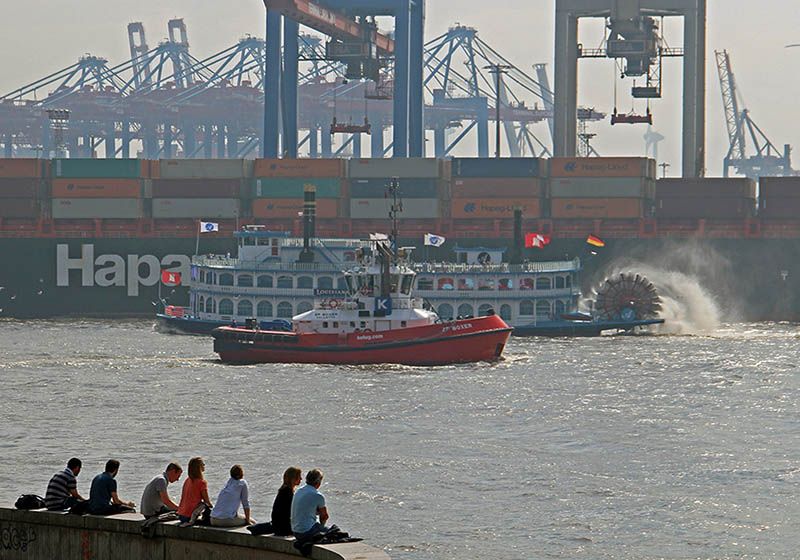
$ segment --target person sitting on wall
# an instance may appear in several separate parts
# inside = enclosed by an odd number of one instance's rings
[[[292,506],[295,490],[302,480],[302,476],[301,469],[297,467],[288,467],[283,475],[283,483],[278,492],[273,504],[271,515],[272,527],[275,535],[280,536],[290,536],[293,534],[291,520]]]
[[[251,512],[249,501],[249,488],[244,476],[243,466],[236,464],[230,470],[230,478],[224,488],[220,491],[216,504],[211,513],[211,525],[217,527],[236,527],[254,524],[250,514]],[[238,510],[240,503],[243,507],[244,517],[238,514]]]
[[[48,484],[45,496],[45,505],[48,510],[65,510],[70,508],[79,502],[87,501],[77,492],[77,482],[76,478],[79,474],[81,470],[82,464],[81,460],[73,457],[68,462],[66,468],[53,475]]]
[[[325,525],[329,517],[324,496],[319,491],[324,474],[318,469],[313,469],[306,474],[306,484],[296,492],[293,498],[291,508],[291,527],[298,543],[306,542],[316,535],[327,533],[329,529]]]
[[[210,499],[208,495],[208,486],[204,477],[205,463],[201,457],[193,457],[188,464],[188,477],[185,481],[182,490],[182,494],[178,509],[178,515],[181,522],[188,523],[191,521],[192,514],[197,507],[203,502],[207,507],[212,507]]]
[[[181,467],[176,463],[172,462],[166,468],[165,472],[153,478],[147,485],[144,490],[141,501],[141,513],[146,518],[155,517],[164,513],[174,512],[178,510],[178,506],[170,497],[167,491],[168,484],[178,481],[183,471]]]
[[[112,515],[122,513],[135,512],[135,503],[131,501],[127,502],[120,499],[117,493],[117,483],[115,478],[119,470],[120,464],[119,460],[110,459],[106,464],[104,472],[95,476],[91,483],[89,505],[89,513],[96,515]]]

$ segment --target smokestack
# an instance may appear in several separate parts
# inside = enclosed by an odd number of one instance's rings
[[[523,259],[522,258],[524,245],[524,241],[522,217],[522,210],[519,206],[514,208],[513,237],[513,245],[510,257],[510,264],[521,264]]]
[[[315,255],[311,244],[311,240],[315,235],[316,197],[316,187],[313,185],[304,185],[304,192],[303,221],[303,249],[299,257],[299,262],[306,263],[313,263],[315,259]]]

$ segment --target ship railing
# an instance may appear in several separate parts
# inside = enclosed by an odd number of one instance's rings
[[[473,300],[510,299],[517,300],[551,298],[555,297],[559,298],[577,296],[581,295],[580,290],[576,287],[569,287],[565,288],[542,289],[522,290],[459,290],[455,289],[451,290],[415,290],[416,293],[428,299],[450,299]]]
[[[412,266],[417,273],[445,274],[484,273],[511,274],[565,272],[580,270],[580,258],[569,261],[536,262],[517,264],[509,264],[505,263],[484,265],[444,263],[416,263]]]
[[[364,241],[349,239],[321,238],[315,238],[311,240],[312,246],[322,246],[328,248],[332,247],[337,248],[350,248],[355,249],[363,247],[369,243]],[[287,238],[281,243],[282,247],[300,248],[304,247],[304,240],[300,238]]]
[[[342,272],[342,267],[328,263],[304,263],[271,261],[271,262],[248,261],[225,257],[207,256],[201,257],[193,257],[192,264],[201,267],[234,269],[238,271],[253,271],[258,272],[265,271],[308,272]]]

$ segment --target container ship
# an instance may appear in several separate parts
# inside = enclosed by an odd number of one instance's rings
[[[386,230],[386,185],[395,177],[399,182],[403,208],[400,218],[400,243],[418,247],[428,232],[447,238],[443,247],[425,247],[420,258],[433,262],[449,261],[457,244],[507,247],[513,238],[513,210],[522,208],[525,231],[545,235],[553,241],[544,248],[524,249],[528,261],[560,261],[582,258],[584,291],[617,259],[635,260],[698,275],[701,282],[722,304],[744,319],[794,320],[800,317],[798,251],[800,234],[800,181],[799,177],[672,179],[656,179],[656,162],[647,158],[361,159],[186,159],[164,160],[114,159],[0,159],[0,316],[17,317],[153,315],[153,303],[159,300],[161,270],[189,273],[194,254],[237,255],[233,233],[243,225],[260,225],[298,237],[302,236],[303,191],[309,185],[317,189],[316,228],[319,237],[358,238]],[[160,295],[179,305],[188,303],[188,289],[178,286]],[[605,242],[604,249],[593,251],[585,244],[588,234]],[[216,232],[197,234],[200,220],[216,223]]]

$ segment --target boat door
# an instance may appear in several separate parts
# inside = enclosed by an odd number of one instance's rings
[[[376,320],[375,323],[376,327],[376,331],[387,331],[391,329],[391,321],[389,320]]]

